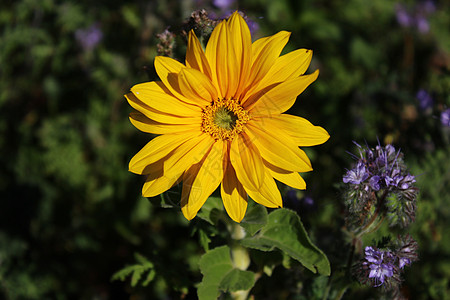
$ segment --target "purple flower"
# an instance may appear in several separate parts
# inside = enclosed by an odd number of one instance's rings
[[[441,123],[443,126],[450,127],[450,108],[449,108],[442,112],[440,117]]]
[[[400,238],[399,244],[401,247],[396,253],[397,258],[398,256],[398,264],[400,269],[402,269],[407,265],[411,264],[412,262],[417,260],[417,251],[418,245],[416,241],[412,239],[408,234],[405,238]]]
[[[93,49],[100,42],[103,37],[103,34],[98,24],[96,23],[91,26],[85,29],[80,29],[76,30],[75,35],[76,40],[77,40],[85,51],[89,51]]]
[[[425,33],[429,32],[430,28],[430,26],[428,20],[422,15],[418,15],[416,18],[416,26],[420,33]]]
[[[400,182],[402,181],[404,177],[401,175],[401,171],[397,168],[394,168],[391,173],[385,176],[385,180],[386,186],[397,187],[399,187]]]
[[[359,161],[357,165],[354,169],[347,171],[346,175],[344,175],[343,180],[344,183],[360,184],[360,183],[365,181],[369,176],[369,175],[365,166],[363,162]]]
[[[400,185],[399,187],[404,190],[408,189],[412,187],[412,184],[416,182],[415,177],[415,176],[409,174],[405,176],[400,183]]]
[[[235,0],[213,0],[213,5],[221,9],[222,10],[226,10],[228,9],[234,4]]]
[[[409,258],[401,257],[403,258],[399,258],[399,268],[402,269],[404,268],[404,266],[411,264],[411,260]]]
[[[249,27],[249,29],[252,35],[258,31],[259,29],[259,24],[255,21],[254,21],[249,18],[246,19],[247,24]]]
[[[432,107],[434,102],[432,97],[431,96],[426,90],[422,89],[421,89],[417,92],[416,97],[419,101],[419,106],[421,110],[426,110]]]
[[[430,0],[426,0],[418,3],[413,7],[406,7],[401,4],[397,4],[395,8],[396,12],[396,18],[399,25],[406,28],[415,26],[420,33],[427,33],[430,28],[427,18],[428,15],[435,11],[435,6],[434,2]]]
[[[380,190],[380,176],[376,175],[374,176],[372,176],[369,180],[369,184],[373,190],[377,191]]]
[[[368,266],[370,270],[368,277],[374,279],[375,283],[374,287],[381,286],[385,281],[385,277],[389,278],[393,276],[395,267],[392,263],[393,259],[393,254],[389,251],[379,251],[369,246],[365,248],[365,260],[367,261],[362,263]]]
[[[404,5],[400,4],[397,4],[396,7],[396,14],[397,22],[403,27],[409,27],[411,26],[413,22],[413,18],[412,17],[406,9]]]

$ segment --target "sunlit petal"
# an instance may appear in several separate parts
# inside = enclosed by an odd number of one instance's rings
[[[223,178],[223,161],[224,149],[222,141],[217,141],[212,146],[209,151],[201,161],[193,165],[183,173],[183,186],[181,200],[181,208],[184,215],[188,220],[194,218],[209,196],[216,190]]]

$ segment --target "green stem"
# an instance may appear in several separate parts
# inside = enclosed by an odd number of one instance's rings
[[[240,245],[239,241],[245,237],[246,233],[245,230],[237,223],[233,222],[228,224],[228,229],[230,233],[231,238],[230,245],[232,262],[234,267],[241,270],[246,271],[250,264],[250,257],[247,248]],[[246,300],[250,291],[251,290],[243,290],[241,291],[232,292],[231,295],[234,300]]]
[[[346,270],[347,276],[350,276],[351,267],[356,249],[356,245],[361,242],[362,236],[368,233],[370,233],[378,229],[384,221],[385,215],[383,212],[383,214],[378,222],[373,226],[375,221],[377,220],[379,216],[382,211],[384,212],[384,207],[385,200],[388,194],[386,189],[381,196],[382,197],[378,197],[376,193],[375,195],[377,200],[377,206],[375,212],[365,226],[364,226],[353,235],[351,250],[347,261],[347,265]]]
[[[366,224],[366,225],[359,230],[358,231],[356,234],[356,238],[359,238],[366,233],[367,233],[367,231],[371,226],[377,218],[380,213],[384,207],[384,205],[385,199],[388,193],[389,192],[385,190],[381,197],[376,196],[377,200],[377,205],[376,209],[374,213],[370,219]],[[381,219],[384,219],[384,215],[383,218]],[[376,225],[379,226],[379,225],[380,224]]]

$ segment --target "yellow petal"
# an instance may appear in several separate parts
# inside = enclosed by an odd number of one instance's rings
[[[248,202],[247,198],[247,194],[243,186],[239,181],[237,177],[234,169],[229,160],[225,160],[226,167],[223,180],[221,187],[221,193],[222,199],[225,209],[232,220],[239,223],[244,218],[247,207]]]
[[[285,31],[281,31],[274,35],[269,37],[259,39],[253,43],[252,48],[252,54],[253,58],[252,61],[251,74],[249,78],[249,83],[246,94],[248,95],[251,94],[254,89],[257,85],[269,71],[275,63],[281,52],[284,47],[289,39],[290,33]],[[242,99],[244,104],[246,100],[246,97]]]
[[[159,77],[164,84],[170,91],[173,95],[179,99],[184,101],[188,100],[181,92],[178,83],[178,74],[185,66],[181,63],[171,58],[162,56],[156,56],[154,61],[155,69]]]
[[[264,163],[268,170],[270,175],[276,179],[277,180],[287,185],[297,189],[304,190],[306,189],[306,184],[304,180],[300,175],[299,173],[295,172],[291,172],[275,166],[271,164],[264,160]]]
[[[201,161],[211,147],[214,141],[210,136],[203,134],[202,136],[188,140],[163,158],[147,167],[145,171],[146,171],[148,175],[142,190],[143,197],[152,197],[160,194],[173,186],[180,178],[183,173],[193,165]]]
[[[231,97],[237,99],[239,95],[248,83],[248,78],[250,71],[252,59],[251,54],[252,47],[250,31],[247,24],[240,14],[236,10],[227,22],[228,28],[228,47],[227,56],[228,64],[227,62],[228,72],[228,91],[227,98]]]
[[[313,146],[325,143],[330,137],[326,130],[319,126],[315,126],[307,120],[303,118],[291,115],[285,114],[279,115],[268,118],[264,118],[265,124],[269,127],[276,126],[274,127],[280,128],[287,133],[298,146]]]
[[[270,175],[269,172],[265,172],[264,177],[263,184],[259,190],[254,190],[250,188],[250,190],[244,183],[244,187],[249,196],[256,202],[267,207],[272,208],[281,207],[283,206],[282,199],[281,195],[276,184],[274,180]]]
[[[197,141],[201,134],[193,132],[189,132],[185,134],[167,134],[155,137],[142,148],[131,160],[129,164],[129,171],[138,174],[148,174],[148,169],[146,170],[147,166],[165,157],[175,149],[179,147],[184,144],[190,147],[191,143],[185,143],[192,139]],[[186,148],[183,146],[182,150]]]
[[[191,99],[196,99],[199,104],[203,106],[209,105],[212,101],[217,99],[217,92],[215,88],[208,77],[199,71],[195,69],[189,68],[184,68],[180,73],[178,78],[181,90],[183,91],[183,95]]]
[[[216,61],[215,68],[218,89],[219,89],[222,96],[226,98],[228,97],[228,89],[229,85],[234,83],[234,81],[229,81],[229,77],[235,74],[229,74],[229,70],[237,67],[235,62],[229,61],[231,56],[229,54],[232,50],[228,48],[228,35],[230,34],[226,25],[226,23],[224,23],[218,35],[218,39],[216,53]]]
[[[184,102],[198,106],[202,106],[202,101],[198,102],[199,98],[191,98],[184,94],[180,87],[178,75],[179,76],[180,71],[186,68],[183,64],[171,58],[162,56],[157,56],[155,59],[155,68],[158,75],[165,86],[174,96]]]
[[[248,111],[249,109],[254,116],[275,115],[280,114],[286,111],[294,104],[297,97],[302,92],[313,82],[317,79],[319,72],[317,69],[313,74],[301,76],[296,78],[293,78],[273,86],[270,86],[250,96],[244,106]]]
[[[257,191],[262,186],[265,172],[265,168],[258,150],[247,135],[242,133],[235,136],[231,144],[230,153],[230,161],[236,172],[237,177],[242,184],[246,187],[247,193],[249,188]]]
[[[201,132],[201,118],[195,119],[191,119],[193,123],[187,124],[169,124],[157,122],[148,118],[143,114],[139,112],[132,112],[129,116],[130,122],[138,129],[144,132],[156,134],[163,134],[180,133],[188,131],[195,131]]]
[[[125,94],[125,97],[131,106],[143,114],[148,118],[157,122],[172,124],[191,124],[201,122],[201,112],[193,113],[191,117],[184,117],[167,113],[155,110],[141,101],[132,93]]]
[[[194,218],[209,196],[216,190],[223,178],[223,148],[224,150],[223,141],[217,141],[212,146],[210,150],[204,158],[198,163],[191,166],[183,175],[183,186],[181,200],[181,208],[184,215],[188,220]]]
[[[245,131],[259,151],[262,157],[270,163],[286,170],[300,172],[307,172],[312,170],[311,164],[306,154],[291,141],[289,136],[280,129],[279,128],[266,126],[263,119],[259,121],[253,120],[248,123],[247,124]],[[268,127],[268,131],[264,129]]]
[[[201,114],[201,108],[195,105],[187,104],[172,96],[170,92],[164,85],[162,82],[158,81],[159,82],[148,82],[136,85],[131,88],[131,92],[141,101],[148,106],[156,110],[169,114],[187,117],[195,115]]]
[[[226,59],[223,55],[219,55],[219,52],[224,50],[220,50],[219,44],[222,46],[224,37],[226,38],[226,32],[227,30],[226,25],[226,21],[224,20],[215,27],[208,41],[206,48],[205,55],[208,61],[209,65],[211,69],[211,75],[213,84],[218,88],[219,98],[223,98],[224,94],[222,92],[222,87],[218,83],[218,69],[222,69],[227,62],[224,60]],[[222,74],[222,78],[226,74]],[[223,40],[220,43],[219,40]]]
[[[210,79],[212,79],[211,74],[211,70],[208,62],[201,45],[193,30],[190,30],[188,38],[188,44],[186,54],[186,66],[192,68],[196,69],[204,74]]]
[[[276,61],[272,67],[255,88],[254,91],[260,90],[272,84],[282,82],[288,80],[288,79],[297,77],[305,73],[311,61],[313,51],[305,49],[298,49],[282,56],[278,57]]]

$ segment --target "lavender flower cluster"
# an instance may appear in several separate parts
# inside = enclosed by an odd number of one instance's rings
[[[430,28],[430,25],[427,17],[431,14],[436,10],[436,6],[433,0],[426,0],[424,1],[417,1],[413,8],[409,7],[409,8],[399,2],[396,6],[396,17],[399,24],[403,27],[407,28],[412,27],[416,28],[419,32],[423,34],[429,32]]]
[[[388,290],[394,290],[401,281],[401,273],[406,265],[407,266],[418,259],[417,252],[418,244],[408,235],[404,238],[399,238],[394,251],[389,249],[381,250],[375,247],[369,246],[365,247],[364,259],[355,266],[355,273],[361,283],[370,285],[374,287],[378,287],[382,286]]]
[[[349,213],[348,220],[349,225],[363,226],[370,217],[381,210],[387,210],[392,226],[397,225],[404,227],[414,220],[415,215],[417,188],[413,185],[416,181],[415,177],[409,173],[403,160],[403,155],[400,151],[396,151],[392,145],[388,145],[384,147],[378,145],[375,149],[365,148],[355,143],[359,149],[359,156],[354,156],[357,160],[355,167],[347,172],[343,177],[343,182],[347,184],[346,201]]]

